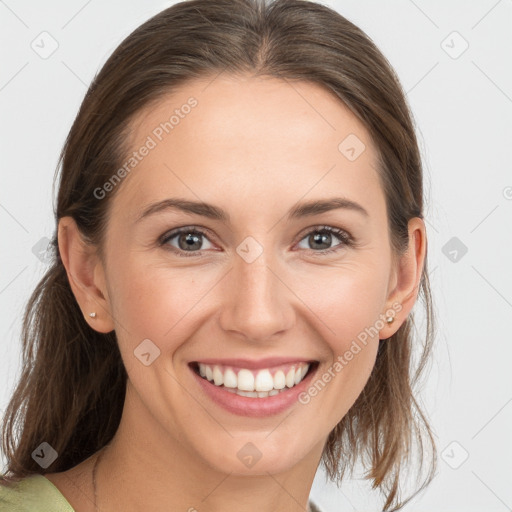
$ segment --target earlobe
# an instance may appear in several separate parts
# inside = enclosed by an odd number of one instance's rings
[[[422,274],[426,255],[426,249],[427,245],[425,227],[424,221],[421,218],[415,217],[410,219],[408,224],[409,238],[409,244],[407,249],[404,254],[400,256],[396,272],[396,285],[389,295],[387,301],[388,313],[391,309],[396,311],[395,317],[395,321],[389,323],[380,331],[380,339],[386,339],[392,336],[400,327],[405,321],[413,307],[417,299]]]
[[[114,328],[110,312],[110,307],[106,290],[102,263],[97,255],[96,248],[85,241],[76,224],[75,220],[71,217],[64,217],[59,220],[58,231],[58,243],[60,255],[67,274],[70,286],[86,320],[93,329],[99,332],[106,333],[111,332]]]

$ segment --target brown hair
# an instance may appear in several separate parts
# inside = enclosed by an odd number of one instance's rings
[[[340,98],[365,125],[379,151],[379,175],[386,199],[389,230],[394,256],[402,254],[408,247],[408,221],[413,217],[423,218],[423,171],[412,118],[402,88],[391,65],[362,30],[328,7],[307,0],[191,0],[175,4],[138,27],[117,48],[94,79],[68,135],[58,163],[61,168],[55,220],[71,215],[87,240],[101,251],[110,202],[120,186],[99,201],[94,194],[123,162],[129,149],[130,120],[141,110],[188,81],[221,73],[244,73],[317,83]],[[65,471],[81,462],[110,442],[117,429],[123,407],[127,376],[117,344],[115,332],[101,334],[88,326],[73,294],[59,253],[56,230],[52,242],[51,265],[29,299],[23,321],[23,370],[3,420],[3,448],[8,460],[5,482],[13,481],[33,473],[44,473],[30,454],[45,440],[60,454],[51,466],[52,472]],[[386,495],[385,510],[398,510],[432,480],[436,467],[436,449],[431,429],[412,392],[430,356],[435,328],[426,259],[418,292],[425,305],[426,327],[417,364],[413,365],[413,321],[412,313],[390,339],[380,341],[375,367],[358,399],[328,437],[321,460],[330,479],[340,483],[347,468],[352,472],[359,457],[370,470],[364,476]],[[399,478],[416,442],[420,451],[418,477],[423,466],[425,442],[433,450],[429,473],[422,486],[408,499],[401,502]]]

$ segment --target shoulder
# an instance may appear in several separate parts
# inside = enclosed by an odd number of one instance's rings
[[[0,480],[0,509],[11,512],[34,512],[52,510],[52,512],[74,512],[74,510],[55,486],[46,478],[40,474],[33,474],[18,481],[8,483],[4,481]]]

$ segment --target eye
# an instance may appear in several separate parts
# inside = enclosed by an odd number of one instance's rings
[[[345,231],[337,228],[326,226],[310,230],[301,241],[306,240],[306,244],[310,244],[314,248],[321,250],[312,251],[320,254],[320,255],[337,251],[345,247],[350,247],[354,245],[354,242],[351,236]],[[333,238],[337,238],[342,242],[332,247],[330,246],[333,241]]]
[[[214,246],[209,241],[206,232],[195,227],[182,227],[164,235],[159,242],[160,245],[171,251],[181,257],[191,257],[189,256],[201,257],[203,250],[210,249]],[[322,226],[310,230],[299,242],[305,241],[313,246],[312,252],[321,255],[337,251],[345,247],[351,247],[355,245],[355,242],[351,235],[344,230],[328,226]],[[341,241],[333,247],[330,247],[334,237]],[[203,247],[203,239],[211,246]],[[176,239],[177,246],[170,242]]]
[[[200,254],[193,254],[195,253],[199,253],[203,250],[212,247],[202,247],[202,237],[207,241],[206,233],[195,228],[184,227],[173,231],[170,233],[166,234],[160,242],[160,245],[165,246],[170,246],[170,249],[178,255],[186,257],[191,256],[200,256]],[[176,238],[177,247],[168,242]]]

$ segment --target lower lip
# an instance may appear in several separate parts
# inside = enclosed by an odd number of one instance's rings
[[[290,408],[294,403],[298,402],[298,397],[308,386],[318,368],[316,368],[312,371],[298,384],[276,395],[263,398],[255,397],[244,397],[228,391],[223,387],[217,386],[199,375],[190,367],[190,370],[203,391],[217,404],[229,412],[240,416],[253,417],[264,417],[278,414]]]

